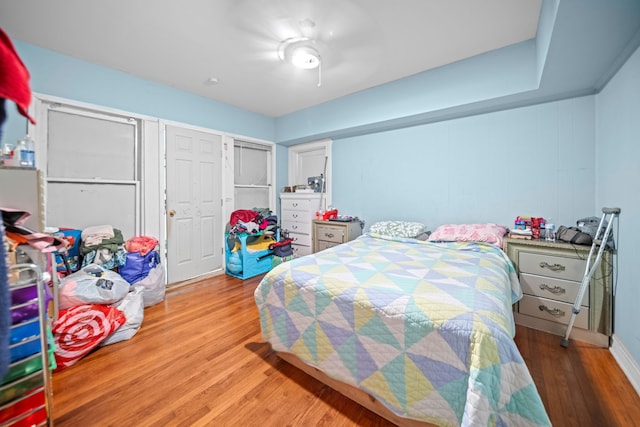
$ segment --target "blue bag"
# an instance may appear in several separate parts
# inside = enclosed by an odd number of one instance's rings
[[[160,264],[160,256],[159,252],[154,250],[143,256],[138,252],[128,252],[126,255],[126,260],[124,265],[119,268],[118,272],[126,281],[132,285],[147,277],[150,271],[158,265]]]

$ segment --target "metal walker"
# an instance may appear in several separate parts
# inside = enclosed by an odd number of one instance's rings
[[[589,283],[601,260],[609,238],[614,220],[621,212],[620,208],[602,208],[602,216],[592,242],[592,245],[586,263],[585,273],[580,286],[578,294],[572,308],[572,312],[565,335],[561,341],[562,347],[568,347],[569,341],[569,336],[573,326],[575,319],[581,308],[581,302],[588,287]],[[597,254],[592,264],[591,261],[597,247]],[[604,233],[602,234],[604,228]]]

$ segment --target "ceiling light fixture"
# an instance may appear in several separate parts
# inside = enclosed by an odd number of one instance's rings
[[[278,56],[283,61],[291,64],[298,68],[308,70],[318,68],[318,82],[317,86],[321,87],[321,57],[315,45],[315,41],[306,37],[300,37],[298,38],[290,38],[281,42],[278,48]]]

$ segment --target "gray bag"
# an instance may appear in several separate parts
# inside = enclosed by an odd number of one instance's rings
[[[586,218],[578,219],[576,223],[579,230],[590,235],[592,239],[596,239],[596,233],[600,222],[600,218],[594,217],[588,217]],[[607,246],[611,249],[615,249],[615,245],[613,237],[613,233],[610,233],[607,242]],[[598,237],[602,237],[607,226],[608,222],[606,220],[603,222],[603,226],[601,230],[601,235]]]
[[[570,227],[560,226],[557,231],[556,236],[558,240],[574,244],[583,245],[592,245],[592,237],[587,233],[582,232],[576,227]]]

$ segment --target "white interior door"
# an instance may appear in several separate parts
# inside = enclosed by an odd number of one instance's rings
[[[222,253],[223,243],[221,225],[222,198],[221,135],[167,125],[167,259],[168,283],[174,283],[196,277],[222,268]]]

